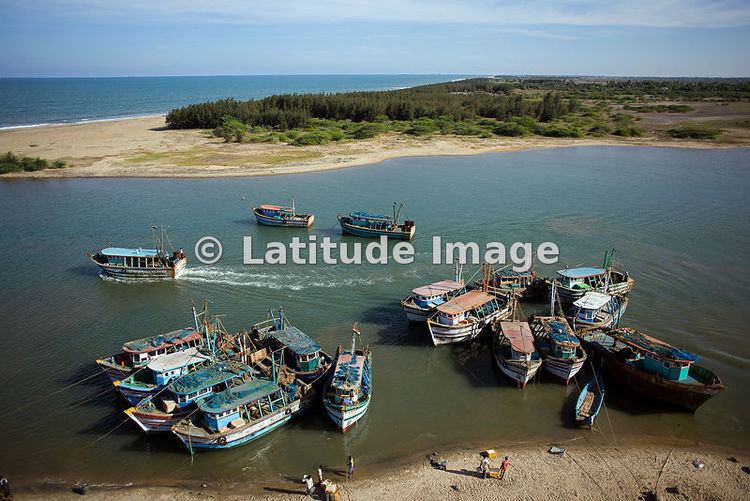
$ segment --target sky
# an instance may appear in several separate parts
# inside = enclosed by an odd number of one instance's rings
[[[346,74],[403,73],[492,75],[497,74],[645,76],[687,76],[750,77],[750,0],[560,0],[556,1],[516,0],[262,0],[0,0],[0,77],[72,77],[119,76],[295,74]]]

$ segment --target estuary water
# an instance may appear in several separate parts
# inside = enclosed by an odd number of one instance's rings
[[[599,147],[578,147],[472,156],[398,159],[364,167],[290,176],[238,179],[84,179],[6,180],[0,181],[1,243],[0,317],[3,321],[0,351],[0,467],[16,484],[48,479],[125,482],[220,478],[238,480],[300,476],[317,464],[342,465],[348,453],[365,465],[460,444],[502,447],[522,443],[550,443],[582,436],[625,443],[639,436],[661,439],[672,437],[746,449],[750,446],[750,404],[746,392],[750,352],[748,293],[750,233],[750,151]],[[674,412],[612,388],[607,394],[607,413],[600,434],[570,428],[571,405],[577,393],[576,383],[566,387],[544,377],[521,392],[494,370],[487,342],[432,348],[425,327],[407,324],[397,302],[413,287],[451,276],[451,267],[431,265],[433,234],[452,241],[558,243],[560,264],[535,268],[546,276],[565,266],[600,263],[605,249],[616,248],[616,257],[637,280],[624,322],[699,354],[703,364],[720,375],[729,388],[693,414]],[[190,456],[172,436],[146,437],[122,413],[124,406],[93,361],[118,350],[124,341],[171,330],[190,323],[190,304],[206,299],[231,331],[263,319],[268,309],[283,304],[290,320],[333,353],[338,343],[348,343],[352,323],[358,321],[374,358],[374,397],[369,413],[349,434],[339,434],[320,413],[312,413],[255,442],[233,450]],[[417,221],[416,261],[413,265],[311,266],[242,265],[242,236],[253,236],[258,250],[268,241],[328,236],[337,242],[362,240],[342,236],[335,215],[349,210],[389,211],[392,200],[404,201],[406,216]],[[166,225],[172,242],[189,253],[189,269],[182,280],[128,285],[101,279],[83,255],[106,245],[149,246],[151,223]],[[284,203],[294,193],[299,209],[316,213],[316,225],[309,231],[257,227],[248,208],[255,202]],[[222,240],[225,255],[215,266],[200,265],[192,254],[196,240],[208,234]],[[525,315],[545,307],[523,304]]]

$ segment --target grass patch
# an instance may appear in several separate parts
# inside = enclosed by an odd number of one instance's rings
[[[659,104],[655,105],[631,105],[627,104],[623,106],[625,110],[634,111],[638,113],[687,113],[693,111],[693,108],[687,105],[676,105],[672,104],[668,105]]]
[[[707,127],[706,126],[688,125],[678,127],[669,129],[666,131],[671,137],[681,139],[703,139],[714,140],[718,139],[722,132],[721,130]]]
[[[21,157],[10,152],[0,155],[0,174],[4,174],[14,172],[32,172],[49,169],[61,169],[67,166],[63,160],[57,160],[51,161],[37,157]]]

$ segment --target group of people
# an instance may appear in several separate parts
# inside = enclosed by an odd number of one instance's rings
[[[327,492],[330,490],[326,484],[330,482],[324,479],[323,474],[323,466],[319,465],[317,469],[317,484],[310,475],[303,475],[302,481],[306,488],[306,493],[308,497],[314,498],[316,489],[318,486],[323,492]],[[346,479],[350,479],[353,475],[355,469],[353,456],[349,455],[347,459]],[[333,490],[335,493],[335,488]]]
[[[490,458],[488,454],[484,454],[478,468],[484,479],[488,477],[490,473]],[[499,479],[502,480],[511,465],[508,456],[505,456],[504,460],[501,462],[499,470]]]

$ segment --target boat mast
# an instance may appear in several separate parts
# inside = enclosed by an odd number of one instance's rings
[[[355,348],[356,338],[359,334],[360,336],[360,331],[358,323],[355,322],[352,328],[352,338],[351,353],[353,358],[355,355]]]
[[[292,202],[292,214],[295,215],[296,215],[296,210],[295,197],[293,194],[291,198]]]
[[[555,282],[553,279],[552,284],[550,302],[550,316],[555,316],[555,304],[556,286]]]
[[[398,224],[398,220],[400,215],[400,213],[403,207],[403,203],[399,203],[395,201],[393,203],[393,220],[394,224]],[[398,209],[396,208],[397,206],[398,204]]]
[[[461,283],[463,284],[462,276],[462,272],[463,264],[458,261],[456,262],[455,271],[455,282]]]

